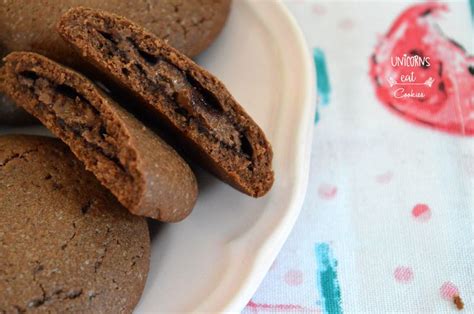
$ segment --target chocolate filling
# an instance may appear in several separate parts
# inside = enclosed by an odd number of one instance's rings
[[[40,74],[30,70],[18,72],[18,82],[22,88],[23,92],[28,93],[30,97],[36,99],[35,105],[30,109],[45,124],[52,124],[55,129],[59,129],[61,134],[74,141],[79,141],[82,153],[87,155],[87,160],[93,163],[93,167],[106,167],[108,171],[104,171],[104,178],[108,185],[126,191],[135,190],[134,177],[131,172],[129,163],[135,159],[131,156],[131,152],[119,145],[121,141],[119,132],[111,123],[102,117],[100,113],[90,102],[86,97],[74,88],[66,84],[59,84]],[[125,199],[126,204],[131,204],[133,199]],[[127,196],[128,192],[121,195]]]
[[[194,128],[215,142],[219,142],[222,148],[232,151],[245,161],[250,171],[252,166],[253,149],[241,126],[234,121],[231,116],[227,115],[216,97],[190,75],[182,71],[170,62],[162,57],[153,55],[141,49],[132,37],[124,35],[117,31],[110,32],[94,29],[99,36],[93,36],[98,42],[96,46],[100,47],[107,55],[120,58],[123,75],[132,76],[141,82],[145,90],[157,92],[161,97],[161,102],[180,125],[181,129]]]

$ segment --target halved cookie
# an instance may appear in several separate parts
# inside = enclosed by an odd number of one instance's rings
[[[195,177],[188,165],[171,147],[108,97],[88,79],[76,72],[35,53],[15,52],[7,56],[0,80],[1,89],[5,91],[8,96],[38,119],[57,136],[70,146],[72,151],[99,180],[102,184],[108,188],[126,208],[135,214],[169,222],[178,221],[186,217],[194,206],[197,196],[197,186]]]
[[[86,60],[90,62],[121,86],[131,92],[149,110],[154,113],[157,124],[165,124],[174,135],[184,143],[184,147],[204,166],[216,174],[220,178],[243,192],[255,197],[263,196],[272,186],[274,179],[272,168],[272,149],[263,132],[232,96],[222,83],[215,77],[188,58],[143,28],[124,18],[110,13],[84,8],[76,8],[68,11],[61,19],[58,25],[58,31],[63,38],[74,46]]]

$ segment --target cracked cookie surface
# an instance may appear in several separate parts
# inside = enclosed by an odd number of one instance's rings
[[[145,219],[131,214],[118,203],[114,198],[83,166],[72,154],[66,145],[55,139],[35,136],[10,135],[0,137],[0,249],[0,313],[49,312],[108,312],[112,313],[131,312],[138,302],[144,287],[149,267],[149,234]]]

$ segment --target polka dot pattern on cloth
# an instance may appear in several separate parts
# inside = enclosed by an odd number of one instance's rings
[[[445,282],[441,285],[440,290],[441,296],[446,300],[452,300],[454,296],[459,295],[459,291],[456,285],[449,281]]]
[[[298,286],[302,284],[303,282],[303,274],[301,270],[293,269],[288,271],[287,271],[284,276],[284,281],[290,286]]]
[[[380,184],[385,184],[389,183],[392,179],[393,177],[393,173],[390,171],[386,171],[388,172],[378,174],[375,178],[376,182]]]
[[[337,187],[333,185],[324,183],[325,184],[321,184],[318,189],[318,195],[323,199],[328,200],[332,199],[336,196],[337,192]]]
[[[414,206],[412,210],[412,216],[418,221],[424,222],[428,221],[431,217],[431,210],[428,205],[424,204],[418,204]]]
[[[258,293],[254,296],[243,314],[284,313],[315,313],[328,314],[361,313],[473,313],[471,232],[472,190],[474,182],[474,143],[465,134],[439,133],[440,122],[451,120],[466,131],[474,129],[474,115],[467,115],[474,107],[466,109],[471,99],[465,97],[465,85],[474,83],[474,60],[471,53],[465,63],[471,39],[464,30],[472,24],[470,12],[474,7],[474,1],[412,1],[387,4],[382,1],[349,1],[283,0],[294,15],[306,38],[313,61],[311,65],[315,75],[314,86],[316,93],[312,152],[308,186],[300,217],[278,258],[277,266],[273,265]],[[463,76],[452,75],[453,59],[448,55],[463,56],[459,70]],[[418,101],[409,91],[423,91],[429,101]],[[393,94],[399,88],[403,88],[408,96],[396,99]],[[430,64],[416,65],[417,60],[430,57]]]
[[[355,27],[354,26],[355,22],[351,19],[349,18],[345,18],[338,23],[338,27],[343,30],[350,30]]]
[[[413,270],[409,267],[403,266],[399,266],[395,268],[394,275],[395,280],[400,283],[408,283],[412,281],[413,279]]]

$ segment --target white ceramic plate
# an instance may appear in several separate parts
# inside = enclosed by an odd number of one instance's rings
[[[286,239],[300,211],[306,187],[309,166],[311,131],[314,114],[314,77],[307,49],[300,31],[284,6],[276,0],[234,0],[231,15],[225,29],[217,41],[207,52],[199,57],[198,62],[220,77],[236,98],[264,130],[273,146],[274,156],[275,184],[268,195],[259,199],[247,197],[207,174],[198,171],[200,191],[198,203],[191,216],[181,223],[169,225],[152,224],[152,251],[150,272],[141,302],[136,309],[136,313],[153,312],[238,312],[243,308],[256,290]],[[0,132],[24,132],[39,131],[30,129],[0,130]]]

